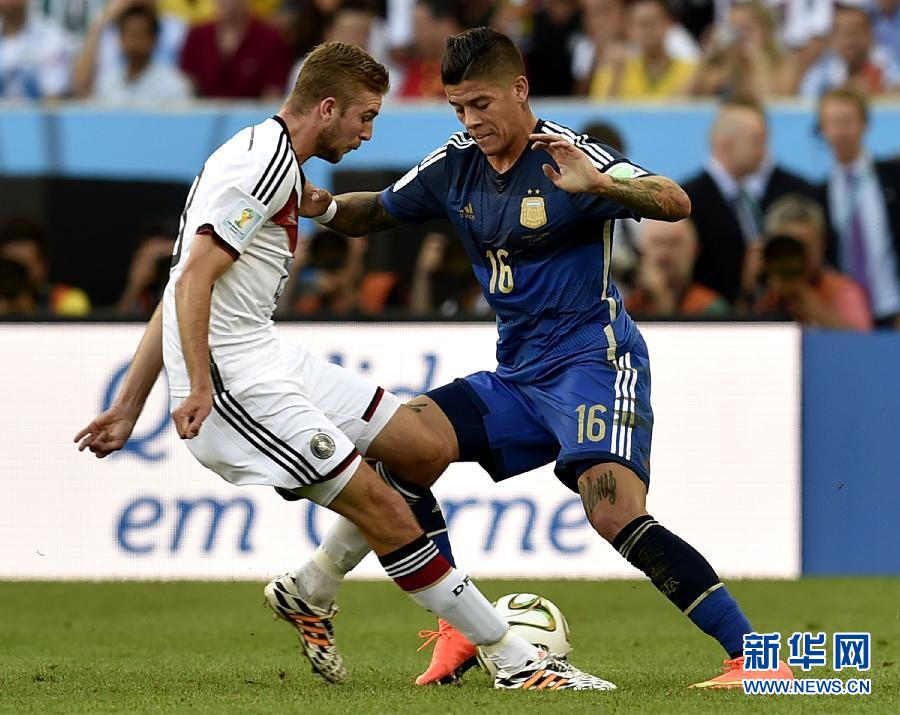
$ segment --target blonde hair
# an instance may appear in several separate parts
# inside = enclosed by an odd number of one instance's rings
[[[325,98],[333,97],[342,109],[352,104],[360,90],[369,90],[384,96],[389,89],[389,78],[387,69],[358,46],[334,41],[329,41],[315,47],[307,56],[287,103],[294,110],[300,113],[306,112]]]
[[[824,234],[826,224],[824,212],[817,202],[807,197],[796,194],[788,194],[775,201],[766,213],[764,218],[765,232],[770,235],[777,234],[786,223],[799,223],[811,225],[820,236]]]

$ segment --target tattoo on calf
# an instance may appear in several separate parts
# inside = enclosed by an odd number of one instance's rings
[[[420,413],[429,405],[426,403],[407,403],[403,406],[411,410],[416,413]]]
[[[579,490],[586,512],[589,516],[597,505],[604,500],[608,500],[611,506],[616,503],[616,480],[611,471],[608,471],[598,477],[588,477],[579,483]]]

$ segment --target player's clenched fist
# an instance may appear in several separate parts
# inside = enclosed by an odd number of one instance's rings
[[[311,182],[307,181],[304,185],[300,203],[300,215],[309,218],[313,218],[324,214],[329,207],[333,197],[327,190],[317,188]]]
[[[178,435],[183,439],[192,439],[198,435],[203,422],[210,413],[212,408],[212,397],[211,392],[204,391],[200,392],[193,392],[171,413]]]

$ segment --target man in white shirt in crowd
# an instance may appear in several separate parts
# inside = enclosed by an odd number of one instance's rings
[[[187,99],[192,95],[190,82],[174,67],[154,59],[154,51],[158,40],[160,29],[159,19],[152,7],[138,3],[126,9],[118,19],[121,46],[125,59],[125,65],[111,68],[101,76],[95,84],[94,97],[102,101],[114,102],[133,101],[175,101]]]
[[[0,99],[43,99],[60,97],[66,94],[70,85],[72,54],[69,42],[62,28],[55,21],[29,8],[29,0],[0,0]]]
[[[177,69],[180,55],[187,29],[185,23],[175,16],[160,13],[158,0],[109,0],[102,14],[93,21],[85,36],[81,52],[74,66],[72,82],[75,96],[88,97],[92,95],[95,81],[101,81],[107,73],[117,74],[123,71],[128,63],[125,53],[118,24],[123,14],[132,7],[140,6],[148,8],[158,17],[159,28],[152,55],[153,62]]]

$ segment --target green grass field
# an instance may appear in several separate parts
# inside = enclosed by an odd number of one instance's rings
[[[737,582],[730,585],[759,630],[871,631],[873,635],[872,696],[747,697],[738,692],[689,691],[686,686],[718,671],[722,656],[716,644],[695,629],[646,582],[481,582],[482,589],[490,598],[514,591],[534,591],[555,600],[570,620],[574,645],[573,662],[619,684],[619,691],[592,693],[534,693],[494,692],[482,671],[470,671],[460,686],[417,688],[411,681],[427,665],[427,652],[417,653],[417,631],[434,623],[390,583],[347,583],[341,597],[343,611],[335,624],[352,678],[345,684],[332,687],[312,675],[297,649],[293,632],[262,606],[262,583],[0,583],[0,712],[138,712],[469,713],[540,713],[601,711],[605,713],[850,712],[900,713],[900,579],[809,579],[798,582]],[[830,667],[811,670],[811,676],[834,677]],[[864,674],[842,671],[843,678]]]

